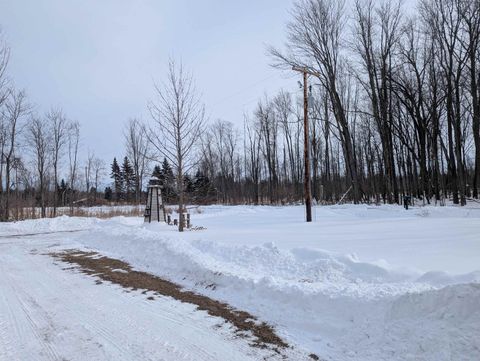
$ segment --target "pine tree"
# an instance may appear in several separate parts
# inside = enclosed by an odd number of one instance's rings
[[[174,176],[173,171],[169,163],[165,157],[164,160],[162,163],[162,171],[163,179],[162,179],[165,183],[169,185],[173,185],[175,181],[175,177]]]
[[[201,171],[197,171],[193,183],[193,190],[194,198],[197,203],[209,203],[215,201],[216,197],[216,191],[214,186],[210,180],[208,176],[204,175]]]
[[[104,196],[105,200],[110,201],[111,201],[113,197],[113,193],[111,187],[106,187],[104,193],[105,195]]]
[[[193,181],[189,175],[187,174],[185,174],[183,178],[185,194],[188,198],[190,198],[194,196],[194,185]]]
[[[118,201],[122,198],[123,186],[123,179],[121,170],[115,157],[111,166],[111,173],[110,175],[113,180],[113,187],[115,194],[115,200]]]
[[[152,175],[152,177],[155,177],[159,179],[162,179],[163,177],[162,169],[161,169],[160,165],[156,165],[153,170]]]
[[[64,179],[62,177],[62,179],[59,186],[57,188],[57,193],[58,191],[57,198],[59,202],[61,202],[60,204],[64,206],[65,204],[65,196],[67,192],[67,185]]]
[[[135,189],[135,174],[133,168],[130,163],[128,157],[124,157],[123,163],[122,164],[121,175],[123,183],[124,188],[125,198],[127,200],[129,200],[131,196]]]
[[[162,165],[161,171],[159,175],[160,183],[162,186],[162,193],[166,202],[173,202],[177,200],[177,195],[175,191],[175,177],[172,169],[168,161],[164,158]]]

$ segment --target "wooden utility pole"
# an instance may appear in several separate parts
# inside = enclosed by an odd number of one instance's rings
[[[305,169],[304,182],[304,192],[306,211],[306,222],[312,222],[311,197],[311,188],[310,171],[309,148],[309,136],[308,113],[308,95],[307,78],[308,74],[315,75],[314,73],[305,68],[297,67],[293,66],[292,70],[304,73],[303,74],[304,105],[304,160],[305,164],[304,169]]]

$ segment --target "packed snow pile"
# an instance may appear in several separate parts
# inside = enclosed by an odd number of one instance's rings
[[[202,207],[201,213],[191,215],[194,224],[206,227],[205,231],[177,233],[174,228],[163,224],[144,225],[141,220],[121,217],[107,220],[61,218],[53,220],[21,222],[9,229],[1,228],[0,233],[36,229],[54,230],[79,229],[84,231],[66,234],[61,248],[81,248],[94,249],[106,255],[127,261],[138,269],[165,277],[188,288],[248,311],[274,326],[287,341],[326,360],[480,360],[480,208],[426,207],[405,211],[399,207],[384,206],[378,207],[356,206],[315,207],[315,223],[303,224],[303,207],[212,207]]]
[[[24,234],[44,233],[53,232],[66,232],[74,230],[84,230],[91,229],[96,224],[98,224],[99,220],[95,218],[73,218],[65,216],[55,218],[27,220],[19,222],[12,222],[1,224],[0,229],[0,236],[6,237],[7,236],[12,236]]]
[[[417,341],[411,344],[403,343],[401,351],[404,355],[404,359],[418,359],[418,355],[428,353],[428,359],[434,360],[474,360],[479,358],[480,334],[480,283],[460,284],[422,293],[408,293],[395,300],[391,306],[386,316],[386,331],[389,335],[390,340],[396,341],[404,338]],[[397,346],[390,341],[392,347]]]

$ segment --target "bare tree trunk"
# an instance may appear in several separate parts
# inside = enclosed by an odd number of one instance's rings
[[[49,119],[51,128],[52,140],[52,160],[54,180],[53,214],[53,218],[56,216],[58,199],[58,173],[59,163],[61,159],[62,155],[62,150],[65,145],[67,136],[67,122],[65,117],[61,110],[51,110],[47,115],[47,119]]]
[[[479,68],[478,64],[480,39],[480,3],[477,1],[461,1],[459,10],[461,18],[466,25],[467,40],[465,45],[468,58],[470,85],[469,91],[471,96],[472,118],[472,130],[475,149],[474,156],[475,163],[474,174],[472,185],[474,198],[479,198],[480,178],[480,119]]]
[[[41,214],[42,219],[46,217],[46,179],[47,157],[50,146],[50,137],[45,123],[39,118],[34,118],[30,120],[28,128],[28,141],[29,145],[32,150],[35,159],[35,163],[38,176]]]
[[[307,0],[296,3],[292,12],[294,18],[288,25],[288,46],[291,52],[286,55],[274,48],[270,48],[270,53],[277,62],[276,66],[286,68],[294,66],[310,69],[312,73],[316,73],[320,82],[326,90],[340,134],[347,175],[352,187],[353,199],[355,203],[359,202],[361,193],[353,140],[346,112],[345,104],[339,93],[339,89],[346,90],[346,86],[342,81],[346,78],[344,58],[342,58],[341,39],[345,27],[346,17],[345,5],[344,1],[325,0]]]
[[[140,203],[144,176],[146,171],[148,159],[152,157],[148,154],[148,142],[145,127],[138,119],[130,119],[128,123],[124,134],[127,153],[132,162],[133,167],[135,174],[135,180],[134,184],[135,188],[135,197],[136,203]]]
[[[8,144],[7,149],[4,155],[5,165],[5,190],[3,206],[3,212],[1,216],[3,221],[8,221],[10,217],[10,212],[11,182],[11,172],[14,161],[17,138],[21,129],[19,122],[29,111],[29,107],[26,102],[26,97],[23,91],[10,90],[9,97],[5,103],[7,115],[7,134]]]
[[[73,216],[74,206],[74,195],[76,186],[78,162],[77,162],[79,146],[80,136],[80,126],[78,122],[74,122],[69,125],[68,140],[69,167],[69,203],[70,216]]]

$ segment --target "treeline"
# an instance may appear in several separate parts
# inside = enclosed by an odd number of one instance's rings
[[[42,115],[32,111],[24,92],[8,88],[1,111],[0,126],[0,148],[1,152],[0,173],[0,220],[21,219],[28,217],[38,217],[57,216],[57,207],[69,207],[71,214],[75,205],[94,205],[102,198],[99,187],[104,175],[104,161],[89,152],[85,161],[79,161],[80,139],[80,126],[78,122],[70,121],[62,111],[54,109]]]
[[[301,66],[316,74],[311,80],[316,85],[311,92],[316,99],[311,110],[312,118],[317,120],[312,124],[311,151],[315,168],[321,171],[313,176],[325,179],[326,198],[339,196],[330,180],[342,184],[341,192],[351,187],[350,197],[354,202],[369,201],[399,202],[402,193],[424,198],[428,202],[450,197],[455,204],[465,204],[467,197],[478,197],[480,177],[479,87],[480,2],[465,0],[420,0],[413,15],[407,14],[399,1],[356,0],[350,9],[342,1],[324,0],[300,0],[294,6],[291,20],[287,27],[287,46],[285,52],[271,47],[270,52],[278,67]]]
[[[96,200],[102,198],[97,190],[104,175],[104,162],[93,153],[89,152],[85,161],[79,161],[80,140],[80,124],[69,119],[62,110],[53,108],[43,114],[38,112],[28,98],[24,90],[16,88],[7,71],[10,57],[10,49],[0,34],[0,221],[30,217],[56,216],[58,207],[69,207],[71,214],[74,206],[79,204],[86,205],[95,204]]]
[[[405,196],[416,198],[425,203],[451,201],[455,204],[465,205],[468,198],[477,198],[480,180],[480,48],[480,2],[463,0],[419,0],[413,13],[403,9],[401,1],[389,0],[378,2],[371,0],[357,0],[348,6],[341,0],[298,0],[293,7],[287,28],[285,49],[268,48],[275,67],[292,72],[292,67],[305,69],[309,73],[308,100],[309,111],[308,149],[311,162],[312,197],[319,203],[352,202],[401,203]],[[302,201],[304,196],[303,117],[303,88],[296,92],[281,90],[276,94],[263,96],[251,114],[246,115],[243,127],[224,120],[217,120],[204,129],[196,142],[196,169],[211,181],[215,190],[217,203],[288,204]]]
[[[111,165],[111,175],[113,189],[109,186],[105,188],[104,194],[105,200],[120,202],[144,201],[146,197],[146,187],[148,183],[143,187],[135,188],[137,176],[130,163],[128,157],[124,157],[121,168],[115,157]],[[217,191],[214,185],[207,176],[198,170],[193,177],[185,173],[183,179],[183,185],[187,202],[195,204],[207,204],[216,203],[217,199]],[[174,172],[167,159],[164,159],[161,165],[154,165],[151,177],[157,178],[162,188],[162,199],[167,204],[177,204],[179,196],[176,178]]]
[[[284,48],[268,48],[274,66],[293,75],[292,67],[308,70],[308,149],[311,162],[312,196],[318,203],[352,202],[401,203],[404,196],[412,196],[426,203],[451,201],[464,206],[469,198],[478,198],[480,181],[480,1],[456,0],[419,0],[414,11],[407,11],[398,0],[357,0],[347,6],[342,0],[296,0],[292,9]],[[21,218],[21,210],[28,207],[41,209],[41,216],[55,215],[57,206],[97,203],[107,197],[107,201],[143,203],[148,178],[153,174],[163,181],[165,201],[172,203],[283,204],[302,202],[304,173],[303,140],[303,89],[291,91],[282,90],[260,98],[254,111],[246,115],[242,125],[223,120],[206,123],[204,106],[196,91],[192,76],[172,60],[164,82],[155,86],[155,99],[148,104],[152,119],[145,124],[133,118],[126,124],[124,134],[126,158],[111,169],[111,183],[103,161],[91,153],[79,160],[80,126],[56,108],[42,115],[34,111],[23,90],[17,90],[7,75],[9,48],[0,42],[0,219]],[[104,195],[99,189],[109,183]]]
[[[420,0],[415,11],[407,13],[399,1],[356,0],[350,8],[341,0],[299,0],[293,6],[291,19],[287,26],[285,50],[271,47],[269,51],[276,67],[291,71],[293,66],[303,68],[313,75],[309,77],[309,149],[312,165],[312,194],[319,202],[336,202],[343,198],[355,202],[377,202],[400,203],[404,195],[420,198],[426,203],[450,199],[456,204],[464,205],[469,197],[477,198],[480,180],[480,48],[480,2],[467,0]],[[202,169],[214,182],[222,202],[282,203],[302,200],[303,187],[303,99],[281,90],[277,95],[260,100],[255,111],[245,122],[243,130],[223,121],[218,121],[204,134],[201,149]]]

